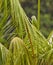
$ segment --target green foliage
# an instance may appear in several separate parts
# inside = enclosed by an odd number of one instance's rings
[[[6,48],[0,43],[0,65],[10,65],[11,59],[11,55],[10,51]]]
[[[3,44],[0,44],[0,53],[1,51],[0,56],[0,61],[1,65],[49,65],[53,64],[53,47],[51,48],[52,47],[48,44],[49,42],[47,40],[42,34],[39,30],[39,24],[40,26],[39,21],[40,23],[39,19],[40,21],[39,17],[37,22],[36,20],[33,16],[31,21],[30,19],[29,21],[29,19],[21,6],[19,2],[19,0],[8,0],[10,1],[6,0],[0,0],[0,3],[3,3],[1,4],[3,5],[0,4],[0,9],[2,14],[3,14],[3,18],[1,15],[0,22],[1,20],[0,29],[1,30],[0,33],[1,33],[0,36],[0,42]],[[39,14],[38,16],[40,16],[40,11]],[[3,7],[3,12],[2,10]],[[4,14],[5,12],[5,16]],[[40,2],[39,3],[40,5]]]
[[[12,65],[34,65],[34,61],[32,61],[33,58],[32,57],[25,45],[23,41],[24,40],[19,39],[21,38],[16,37],[11,41],[10,48],[9,49],[12,54]]]
[[[52,49],[53,47],[53,31],[52,31],[49,36],[48,39],[48,41],[51,46]]]
[[[40,4],[40,14],[41,12],[40,19],[41,17],[40,22],[41,20],[40,25],[40,29],[44,36],[47,38],[51,30],[52,32],[53,28],[53,0],[39,0],[41,1]],[[38,18],[38,0],[24,0],[24,2],[21,2],[22,6],[29,17],[31,18],[32,15],[36,16],[37,20]],[[45,31],[46,31],[46,32],[45,33]]]
[[[31,19],[32,19],[31,23],[38,29],[40,29],[38,27],[38,23],[35,16],[32,16]]]

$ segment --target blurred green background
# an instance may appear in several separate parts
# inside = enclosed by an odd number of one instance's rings
[[[49,34],[53,29],[53,0],[40,0],[41,2],[41,12],[40,10],[41,16],[40,29],[40,30],[42,33],[42,35],[43,33],[46,38],[47,38]],[[28,17],[31,18],[31,16],[35,15],[37,19],[38,11],[38,0],[21,0],[21,4],[25,11]]]

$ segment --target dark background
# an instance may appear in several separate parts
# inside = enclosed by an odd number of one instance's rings
[[[45,35],[43,36],[48,37],[49,33],[53,30],[53,0],[40,0],[41,2],[41,12],[40,10],[41,16],[41,20],[40,25],[41,23],[40,27],[40,31]],[[35,15],[37,19],[38,7],[38,0],[21,0],[21,4],[26,13],[29,18],[31,18],[32,15]]]

